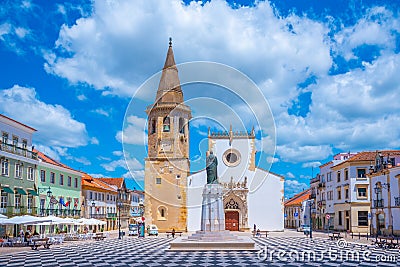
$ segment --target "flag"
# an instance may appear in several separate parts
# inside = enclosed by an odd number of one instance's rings
[[[68,201],[65,203],[65,207],[69,207],[70,203],[70,201]]]
[[[60,198],[59,201],[59,203],[65,207],[65,203],[63,198]]]

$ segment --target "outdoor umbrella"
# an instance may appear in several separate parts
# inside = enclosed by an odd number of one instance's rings
[[[78,219],[78,222],[83,223],[85,225],[105,225],[106,223],[106,222],[99,220],[91,218],[93,219],[80,218],[82,219]]]
[[[29,215],[25,215],[21,216],[16,216],[6,220],[11,224],[36,224],[42,222],[47,222],[52,220],[45,219],[42,217],[37,217]]]
[[[2,214],[0,214],[0,219],[7,219],[8,217]]]
[[[44,221],[36,223],[34,224],[41,225],[56,225],[60,224],[69,225],[74,225],[75,223],[69,219],[65,218],[62,218],[54,216],[45,216],[47,217],[42,217]]]
[[[15,223],[9,222],[9,219],[4,218],[0,218],[0,225],[11,225]]]

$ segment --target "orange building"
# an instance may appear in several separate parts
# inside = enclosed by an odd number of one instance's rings
[[[293,197],[285,202],[284,206],[285,208],[285,228],[293,228],[297,229],[301,224],[302,216],[302,212],[303,202],[309,200],[310,198],[311,193],[311,189],[307,189],[297,194]]]

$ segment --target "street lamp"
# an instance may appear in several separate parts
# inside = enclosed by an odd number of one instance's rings
[[[121,190],[119,189],[117,190],[118,194],[117,204],[118,208],[118,239],[121,239],[122,238],[121,227],[121,208],[122,204],[121,197]]]
[[[312,239],[312,214],[313,200],[310,199],[308,202],[309,202],[309,216],[310,218],[309,217],[310,223],[310,239]]]
[[[94,214],[93,213],[93,209],[92,208],[95,208],[96,202],[95,204],[94,199],[91,204],[92,206],[91,207],[91,218],[93,218]]]
[[[387,189],[389,193],[390,189],[390,185],[389,183],[385,183],[378,185],[378,182],[375,186],[374,190],[376,194],[376,203],[375,208],[378,209],[378,207],[384,208],[382,196],[382,188]],[[377,236],[379,232],[380,234],[380,228],[379,217],[378,213],[376,213],[377,219]],[[391,220],[391,232],[392,236],[394,235],[393,230],[393,218],[392,214],[390,214]],[[389,195],[388,193],[388,209],[391,213],[391,209],[389,203],[390,201],[391,203],[391,198],[390,200]],[[381,194],[381,198],[379,198],[379,194]]]
[[[144,211],[144,204],[142,199],[140,199],[139,204],[139,213],[142,218]]]
[[[47,188],[38,188],[38,192],[39,194],[46,191],[47,189],[48,191],[46,193],[49,198],[52,196],[52,192],[50,186]]]

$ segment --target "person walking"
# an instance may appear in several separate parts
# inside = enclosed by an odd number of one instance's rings
[[[175,236],[175,229],[173,228],[171,234],[173,239]]]

